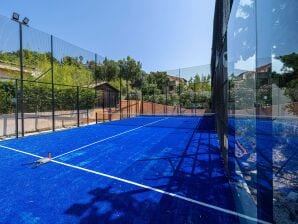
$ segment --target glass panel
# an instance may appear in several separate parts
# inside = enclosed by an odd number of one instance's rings
[[[229,168],[230,174],[236,185],[241,187],[235,188],[236,200],[237,211],[252,217],[257,217],[257,196],[256,179],[257,175],[256,166],[256,86],[255,78],[256,64],[256,45],[255,14],[255,0],[250,1],[236,0],[233,4],[228,25],[227,38],[227,60],[223,57],[223,64],[228,68],[228,109],[229,131]]]
[[[95,114],[96,94],[96,90],[93,88],[82,87],[80,88],[79,89],[79,105],[80,111],[79,115],[80,119],[80,125],[85,125],[90,123],[91,122],[95,122]]]
[[[22,116],[21,109],[24,108],[24,132],[29,133],[62,128],[96,121],[96,112],[95,108],[100,106],[99,100],[108,97],[105,103],[117,118],[119,111],[119,92],[120,86],[119,75],[110,71],[108,76],[113,75],[107,82],[110,88],[109,94],[103,92],[101,97],[96,90],[97,86],[94,84],[95,78],[95,73],[99,64],[103,62],[104,58],[86,50],[80,48],[50,35],[34,29],[28,26],[22,25],[0,15],[0,79],[20,78],[20,34],[22,34],[23,56],[23,70],[24,80],[23,91],[24,95],[23,104],[21,101],[21,81],[17,81],[18,97],[17,108],[19,113],[17,118],[9,108],[13,105],[9,105],[7,100],[9,97],[13,101],[12,94],[9,86],[11,81],[1,82],[1,95],[6,103],[2,102],[7,109],[1,111],[1,115],[10,116],[15,116],[19,121],[18,131],[22,134]],[[11,122],[2,122],[3,130],[1,135],[11,135],[13,129],[15,133],[17,126]],[[53,127],[53,102],[55,106],[56,127]],[[52,86],[52,79],[54,82],[54,86]],[[9,133],[5,130],[10,130]]]
[[[26,26],[22,26],[23,28],[23,65],[24,79],[27,79],[37,81],[47,82],[51,83],[52,79],[51,78],[51,36],[47,34],[42,32]]]
[[[167,113],[170,115],[179,115],[181,112],[181,108],[182,106],[180,100],[181,100],[182,86],[188,81],[182,78],[181,77],[181,70],[179,69],[173,69],[175,70],[170,70],[166,71],[166,72],[168,76],[168,85],[167,108]]]
[[[16,105],[17,81],[15,80],[6,79],[0,78],[0,138],[13,137],[16,135],[16,121],[17,117],[16,110]]]
[[[24,101],[23,99],[24,105],[24,132],[25,134],[43,131],[52,130],[52,88],[50,83],[46,83],[31,81],[24,81]]]
[[[28,82],[24,82],[24,130],[25,134],[28,133],[51,130],[53,129],[52,121],[52,88],[51,83],[52,79],[51,54],[51,36],[42,32],[26,26],[22,26],[23,34],[23,70],[24,80],[28,80]]]
[[[120,109],[120,90],[125,87],[123,86],[119,86],[122,85],[122,79],[120,83],[120,69],[118,64],[110,61],[112,70],[110,71],[112,75],[107,87],[108,87],[106,91],[107,99],[108,102],[106,106],[107,106],[109,115],[108,116],[108,120],[118,120],[121,118]]]
[[[124,104],[127,104],[127,101],[123,102],[123,97],[125,86],[123,77],[120,78],[120,67],[118,63],[112,60],[105,59],[97,65],[95,74],[95,78],[96,82],[95,87],[97,94],[96,104],[97,108],[96,110],[100,120],[103,121],[109,121],[113,120],[120,119],[123,114],[123,111],[120,111],[120,107],[125,108]]]
[[[16,115],[17,95],[16,97],[17,89],[17,81],[10,79],[15,79],[20,77],[20,41],[19,24],[5,17],[0,15],[0,138],[13,137],[16,133],[16,122],[17,118]]]
[[[95,54],[86,50],[80,48],[64,41],[54,37],[53,42],[54,67],[54,79],[55,83],[67,85],[80,86],[87,86],[91,85],[94,79],[94,66],[93,66],[95,59]]]
[[[298,45],[297,41],[298,33],[297,27],[298,23],[298,16],[297,14],[298,2],[294,0],[273,0],[269,2],[258,1],[258,13],[257,17],[258,33],[258,56],[257,60],[258,68],[258,97],[261,105],[260,110],[260,115],[267,116],[258,120],[257,126],[260,131],[257,145],[261,155],[257,159],[262,165],[262,176],[259,177],[259,184],[265,193],[272,194],[273,189],[273,200],[269,201],[265,201],[265,206],[273,202],[273,218],[276,223],[286,222],[291,223],[297,222],[296,214],[294,207],[297,202],[298,172],[297,152],[298,134],[298,109],[297,105],[298,95],[298,73],[297,69],[298,59]],[[270,211],[263,209],[261,214],[265,217],[271,216]]]
[[[5,17],[1,16],[0,17],[0,77],[3,78],[19,78],[20,76],[20,57],[19,59],[20,54],[19,50],[20,46],[19,33],[19,24]]]
[[[156,85],[153,78],[152,79],[153,74],[148,74],[150,75],[144,75],[143,80],[143,86],[142,90],[143,98],[143,114],[147,115],[154,114],[154,110],[155,94],[156,91],[155,90]]]
[[[186,115],[202,115],[207,112],[210,112],[211,98],[211,86],[210,65],[200,65],[202,66],[197,66],[179,69],[167,71],[169,79],[169,93],[170,98],[169,102],[173,105],[177,104],[178,106],[177,114]]]
[[[145,75],[144,80],[143,86],[144,110],[144,114],[164,115],[165,113],[170,112],[170,107],[169,105],[171,105],[169,101],[170,92],[171,92],[168,86],[169,82],[170,82],[166,72],[160,72],[156,71],[158,72],[152,72],[149,74]],[[168,107],[166,104],[168,103]]]
[[[78,88],[76,87],[61,85],[55,85],[55,125],[56,129],[62,128],[73,127],[78,125],[78,102],[79,98],[78,93]]]

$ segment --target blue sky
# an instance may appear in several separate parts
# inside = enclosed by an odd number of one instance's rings
[[[90,50],[108,58],[117,59],[123,58],[129,55],[142,62],[145,71],[166,70],[208,64],[210,63],[213,18],[214,4],[215,0],[84,0],[50,0],[46,1],[30,0],[0,0],[0,14],[10,17],[12,12],[15,11],[30,18],[30,26],[46,32],[86,49]]]

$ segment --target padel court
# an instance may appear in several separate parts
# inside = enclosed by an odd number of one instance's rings
[[[255,223],[256,219],[237,212],[219,148],[213,116],[140,116],[60,131],[30,136],[18,139],[8,140],[0,142],[0,190],[0,223],[154,223],[239,223],[243,221]],[[36,167],[33,162],[48,155],[51,152],[51,161]]]

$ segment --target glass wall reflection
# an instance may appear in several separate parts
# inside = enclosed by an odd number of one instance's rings
[[[227,49],[228,61],[227,66],[229,78],[229,125],[230,129],[229,148],[231,157],[230,171],[236,182],[240,179],[244,180],[243,188],[248,194],[246,201],[253,205],[246,214],[268,221],[280,222],[285,219],[292,223],[297,221],[294,209],[297,198],[298,176],[297,148],[298,138],[298,106],[297,102],[298,96],[298,44],[297,40],[298,34],[298,15],[296,11],[298,4],[295,0],[250,1],[236,0],[233,4],[228,25],[227,40]],[[235,170],[240,171],[242,177],[236,174]]]
[[[234,3],[231,11],[227,34],[227,49],[228,61],[227,66],[229,82],[228,98],[229,128],[229,151],[230,159],[229,170],[236,183],[243,182],[241,192],[242,198],[239,199],[239,203],[245,204],[247,206],[239,206],[238,211],[252,217],[257,217],[257,190],[255,186],[256,172],[256,109],[255,105],[256,91],[255,75],[256,67],[256,31],[255,27],[256,21],[255,9],[256,5],[254,1],[245,1],[236,0]],[[236,174],[241,172],[241,176]]]

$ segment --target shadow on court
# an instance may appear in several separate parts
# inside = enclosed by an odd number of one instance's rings
[[[175,223],[239,223],[239,218],[219,211],[163,194],[158,193],[145,189],[121,190],[121,183],[115,185],[103,188],[96,188],[87,192],[89,196],[89,201],[81,203],[75,203],[66,210],[65,214],[77,217],[82,224],[89,223]],[[165,185],[155,187],[165,191],[177,194],[212,205],[235,211],[235,207],[232,199],[233,197],[225,173],[215,135],[215,128],[213,118],[207,118],[202,119],[194,131],[181,155],[175,156],[165,156],[158,158],[146,158],[139,161],[161,160],[168,162],[172,170],[171,175],[149,175],[146,179],[155,180],[165,179]]]

